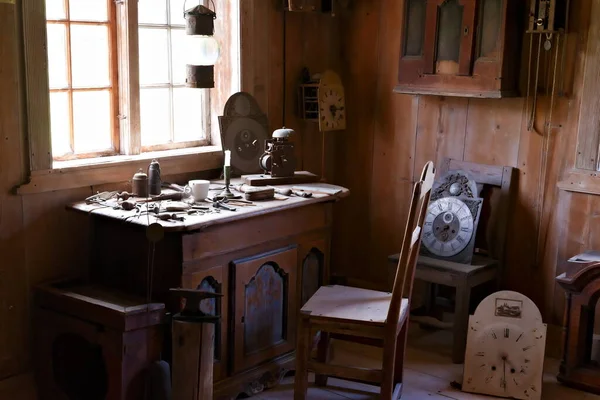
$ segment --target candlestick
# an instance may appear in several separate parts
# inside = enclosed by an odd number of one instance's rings
[[[231,151],[229,150],[225,150],[225,159],[224,166],[227,167],[231,166]]]
[[[231,167],[231,166],[224,165],[224,170],[225,188],[218,196],[218,198],[233,198],[237,197],[230,191]]]

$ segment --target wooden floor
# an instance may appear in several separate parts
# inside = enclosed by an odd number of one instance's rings
[[[410,330],[409,347],[406,360],[405,383],[402,400],[446,400],[450,399],[463,400],[488,400],[494,397],[464,393],[451,387],[450,383],[454,381],[461,382],[463,366],[451,363],[451,334],[447,331],[426,331],[416,328]],[[310,387],[308,398],[312,400],[340,400],[347,399],[366,400],[377,399],[379,391],[377,387],[330,378],[326,389]],[[558,383],[556,377],[559,361],[547,358],[545,363],[542,399],[547,400],[600,400],[600,396],[597,396],[568,388]],[[347,343],[335,342],[332,351],[333,363],[349,365],[354,365],[358,362],[360,366],[375,367],[380,364],[380,351],[370,347]],[[264,392],[254,398],[260,399],[293,399],[293,377],[285,379],[280,386]]]

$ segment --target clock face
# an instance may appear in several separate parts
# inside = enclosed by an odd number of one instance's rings
[[[345,104],[343,91],[333,86],[324,86],[320,91],[319,111],[320,125],[322,131],[327,131],[345,129]]]
[[[473,235],[474,229],[474,218],[469,208],[464,202],[457,198],[451,197],[446,197],[434,201],[430,203],[424,223],[422,244],[430,252],[441,257],[450,257],[459,253],[467,247]]]
[[[544,344],[544,334],[536,329],[525,330],[514,324],[499,322],[485,326],[485,328],[479,321],[471,324],[470,328],[475,334],[469,345],[468,356],[471,361],[470,369],[465,369],[465,390],[492,393],[508,397],[523,398],[538,398],[541,392],[541,387],[536,380],[539,373],[542,369],[540,353],[543,349]]]

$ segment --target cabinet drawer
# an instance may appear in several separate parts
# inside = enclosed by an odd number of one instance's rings
[[[228,305],[228,298],[229,294],[228,285],[228,272],[226,267],[218,266],[210,269],[183,276],[183,287],[187,289],[196,289],[213,292],[221,293],[224,295],[219,299],[206,299],[201,302],[201,309],[204,313],[214,315],[221,315],[220,321],[215,328],[215,349],[214,372],[214,381],[218,381],[227,377],[227,359],[228,351],[227,347]]]
[[[234,374],[293,350],[295,345],[296,313],[296,276],[298,252],[295,246],[283,249],[232,262],[231,271],[234,277],[232,281],[235,286],[234,317],[235,334],[234,351]]]
[[[204,231],[183,236],[183,261],[185,262],[232,252],[276,240],[320,229],[330,226],[329,204],[316,204],[313,205],[255,217],[209,228]]]

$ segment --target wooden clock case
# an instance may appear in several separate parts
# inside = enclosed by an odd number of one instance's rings
[[[518,87],[522,33],[520,18],[523,14],[524,1],[520,0],[405,0],[404,18],[401,31],[402,36],[398,74],[398,83],[394,91],[398,93],[421,94],[489,98],[498,98],[518,95]]]
[[[600,395],[600,366],[591,359],[591,354],[594,332],[594,321],[596,306],[600,297],[600,262],[568,262],[567,271],[556,278],[556,282],[566,291],[566,298],[563,337],[564,344],[563,355],[558,376],[559,381],[569,386],[595,393]]]

